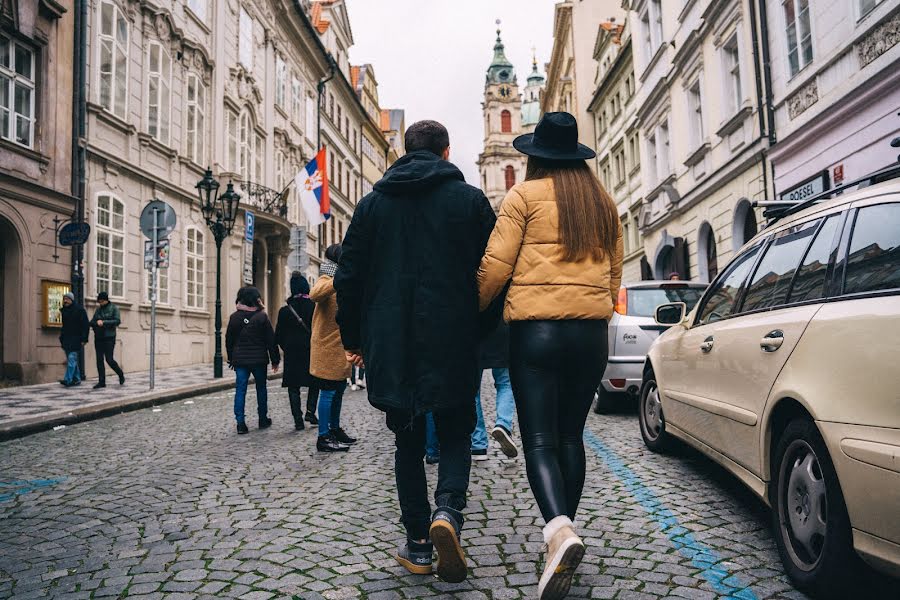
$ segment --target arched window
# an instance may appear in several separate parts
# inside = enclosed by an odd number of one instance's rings
[[[505,186],[506,190],[510,190],[516,183],[516,179],[515,170],[512,165],[507,165],[504,170],[505,182]]]
[[[96,252],[95,283],[97,292],[106,291],[112,297],[124,297],[125,223],[125,215],[124,204],[111,194],[104,193],[97,196],[96,231]]]
[[[504,133],[512,133],[511,113],[507,110],[503,110],[501,113],[501,131]]]
[[[239,133],[239,169],[241,177],[244,181],[251,181],[252,166],[253,162],[255,137],[253,129],[253,125],[251,117],[248,111],[243,111],[240,116]]]
[[[733,244],[733,248],[735,252],[756,235],[758,231],[755,212],[747,199],[741,199],[735,209],[732,230]]]
[[[710,282],[715,278],[718,272],[717,257],[717,249],[714,231],[708,222],[703,222],[700,227],[698,234],[698,268],[700,272],[701,281]]]
[[[205,258],[204,235],[203,231],[197,228],[191,227],[187,231],[185,258],[186,304],[189,308],[201,309],[205,308]]]

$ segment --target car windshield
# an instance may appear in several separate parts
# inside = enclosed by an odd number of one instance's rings
[[[628,316],[653,317],[657,306],[672,302],[684,302],[687,306],[687,312],[690,312],[699,300],[704,290],[700,288],[671,285],[664,288],[640,288],[628,290],[627,312]]]

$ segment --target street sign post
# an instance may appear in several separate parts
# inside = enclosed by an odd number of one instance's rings
[[[151,261],[155,260],[157,268],[161,269],[165,269],[169,267],[170,243],[168,239],[160,240],[155,252],[153,250],[152,241],[145,239],[144,246],[144,265],[146,270],[152,270],[152,266]]]
[[[253,213],[249,211],[245,211],[245,228],[244,245],[243,268],[243,283],[246,285],[253,285],[253,246],[255,223],[255,217]]]
[[[158,288],[158,271],[163,261],[168,267],[168,236],[174,230],[176,223],[176,215],[171,206],[160,200],[152,200],[143,209],[140,218],[140,226],[144,235],[149,238],[149,248],[145,242],[145,265],[148,261],[151,272],[151,290],[150,365],[149,386],[152,391],[155,386],[155,354],[156,308]],[[150,260],[146,260],[149,250]]]

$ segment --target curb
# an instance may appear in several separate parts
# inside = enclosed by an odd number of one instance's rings
[[[68,425],[95,420],[114,415],[174,402],[180,400],[226,390],[233,388],[235,384],[233,379],[219,382],[210,382],[168,390],[155,395],[109,401],[77,408],[66,413],[34,417],[0,425],[0,442],[12,440],[48,430],[60,425]],[[282,373],[268,374],[268,380],[281,379]]]

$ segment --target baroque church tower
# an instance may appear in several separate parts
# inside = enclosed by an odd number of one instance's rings
[[[483,107],[484,127],[484,148],[478,159],[481,187],[496,212],[508,190],[515,184],[524,180],[526,164],[526,157],[515,150],[512,145],[513,140],[520,134],[533,131],[540,114],[539,94],[544,80],[537,71],[536,61],[526,89],[524,106],[514,68],[505,55],[504,48],[498,27],[493,59],[486,73]]]

